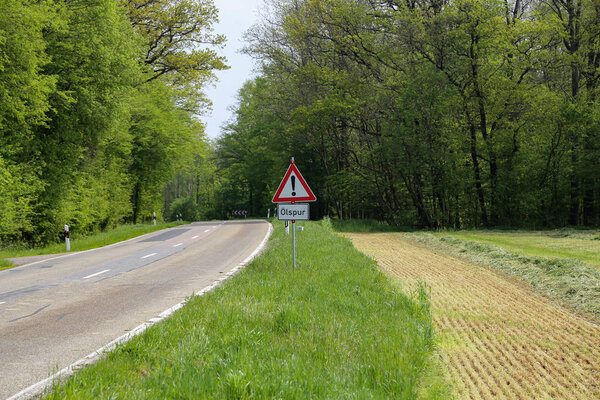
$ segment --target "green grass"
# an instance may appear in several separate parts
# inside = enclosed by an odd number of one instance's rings
[[[393,226],[374,220],[367,219],[365,220],[347,220],[331,219],[331,223],[334,229],[339,232],[369,233],[372,232],[411,232],[415,230],[409,227],[399,226]]]
[[[123,225],[117,228],[79,238],[76,236],[71,236],[71,251],[80,251],[87,250],[104,246],[129,239],[159,230],[181,225],[181,222],[172,222],[155,225],[149,224]],[[55,243],[44,247],[34,248],[28,248],[20,246],[16,247],[3,248],[0,252],[0,259],[5,258],[32,256],[62,253],[66,252],[65,243]],[[0,260],[0,270],[2,267],[2,260]]]
[[[468,231],[446,232],[438,235],[447,235],[470,241],[474,241],[498,246],[517,254],[536,257],[565,258],[574,258],[590,265],[600,268],[600,234],[596,231],[581,231],[557,230],[555,231],[537,232],[507,231]]]
[[[563,231],[538,232],[482,231],[459,231],[442,233],[420,233],[406,234],[407,238],[418,241],[452,255],[461,257],[475,263],[493,268],[524,281],[531,285],[535,291],[561,304],[584,314],[600,319],[600,269],[582,260],[596,261],[598,244],[594,232],[588,232],[583,237],[574,232],[572,237]]]
[[[297,270],[291,268],[291,237],[283,233],[283,224],[278,221],[267,251],[237,275],[205,296],[192,298],[187,305],[167,320],[118,348],[96,364],[81,371],[50,395],[50,399],[312,399],[320,398],[357,399],[447,399],[450,391],[441,377],[435,355],[433,328],[428,298],[423,288],[412,297],[407,297],[379,271],[376,263],[354,249],[349,241],[334,234],[328,220],[324,223],[306,222],[304,231],[297,234]]]
[[[0,259],[0,270],[8,269],[14,267],[14,264],[8,261]]]

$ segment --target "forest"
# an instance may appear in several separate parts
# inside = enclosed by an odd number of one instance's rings
[[[424,228],[600,226],[600,1],[591,0],[266,0],[260,21],[247,32],[245,53],[254,58],[259,72],[240,89],[233,116],[217,140],[208,140],[199,117],[211,107],[202,89],[215,82],[215,72],[229,67],[219,52],[227,38],[214,30],[219,11],[211,0],[0,0],[0,242],[41,244],[58,240],[64,223],[81,235],[127,223],[149,221],[155,211],[162,220],[231,218],[231,210],[244,209],[253,217],[264,217],[292,156],[318,198],[311,211],[313,218],[374,219],[391,224]]]
[[[165,189],[175,175],[197,171],[210,146],[198,117],[210,105],[200,89],[214,80],[214,72],[227,68],[226,60],[217,53],[226,38],[212,31],[219,12],[211,0],[0,0],[0,240],[4,243],[42,244],[59,240],[64,224],[70,225],[72,233],[83,234],[114,227],[122,223],[136,223],[149,220],[155,211],[160,219],[172,219],[171,199],[165,204]]]
[[[288,0],[270,2],[261,21],[247,33],[246,53],[254,57],[261,72],[240,91],[236,114],[216,145],[216,166],[228,195],[251,209],[254,215],[264,213],[292,155],[319,200],[311,214],[345,219],[370,218],[393,224],[426,228],[599,226],[600,222],[600,107],[599,88],[600,66],[600,1],[594,0]]]

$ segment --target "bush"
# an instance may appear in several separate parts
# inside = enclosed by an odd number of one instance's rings
[[[179,219],[178,215],[181,215],[180,219],[181,218],[185,221],[198,221],[200,218],[199,208],[195,200],[191,197],[184,197],[176,199],[172,202],[169,208],[168,218],[171,222]]]

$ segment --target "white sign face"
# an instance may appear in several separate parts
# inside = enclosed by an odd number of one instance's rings
[[[289,178],[285,184],[279,195],[283,198],[304,198],[309,197],[309,194],[305,187],[300,182],[300,181],[295,173],[296,172],[292,172]]]
[[[273,198],[272,202],[275,203],[302,202],[311,202],[316,201],[316,197],[302,176],[292,158],[292,161]]]
[[[309,210],[310,208],[308,204],[278,204],[278,220],[310,220]]]

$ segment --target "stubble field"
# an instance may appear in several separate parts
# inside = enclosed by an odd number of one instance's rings
[[[490,269],[439,253],[406,240],[399,234],[345,234],[359,250],[374,258],[385,271],[412,290],[419,281],[426,282],[431,291],[431,300],[438,341],[446,375],[453,384],[456,398],[464,399],[600,399],[600,327],[595,321],[583,318],[533,293],[527,285]]]

